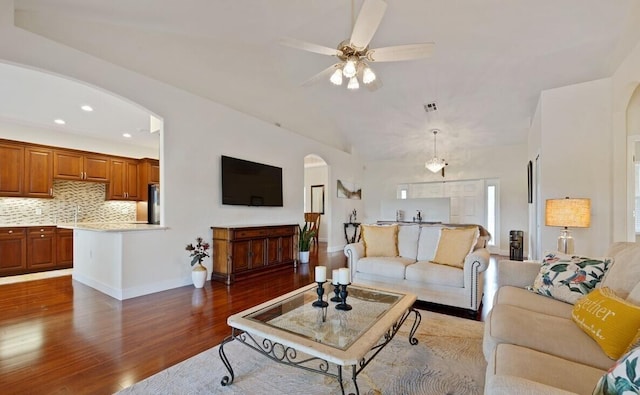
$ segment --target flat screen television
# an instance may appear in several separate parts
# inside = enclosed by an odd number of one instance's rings
[[[260,206],[283,207],[282,168],[226,156],[222,156],[221,161],[222,183],[222,204],[229,205]]]

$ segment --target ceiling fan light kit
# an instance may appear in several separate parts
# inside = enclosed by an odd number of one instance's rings
[[[434,43],[428,43],[412,44],[370,49],[369,44],[379,25],[386,11],[387,3],[383,0],[364,0],[363,4],[353,27],[350,39],[342,42],[334,49],[320,45],[289,38],[280,40],[281,44],[310,52],[338,57],[340,62],[322,71],[302,85],[307,85],[330,75],[329,81],[335,85],[342,85],[342,77],[349,79],[347,86],[348,90],[357,90],[360,86],[359,79],[366,85],[370,85],[368,90],[374,90],[381,86],[380,82],[373,84],[378,78],[371,68],[366,64],[365,60],[371,62],[403,61],[429,57],[433,51]]]

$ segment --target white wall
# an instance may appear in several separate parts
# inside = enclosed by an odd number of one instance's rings
[[[160,156],[158,150],[150,148],[125,144],[68,133],[63,133],[49,129],[43,129],[31,126],[14,123],[4,120],[0,120],[0,138],[26,142],[88,151],[117,156],[121,156],[133,158],[151,158],[156,159]]]
[[[366,162],[363,185],[364,213],[363,222],[374,222],[379,220],[381,201],[396,198],[396,188],[398,184],[425,182],[483,179],[500,179],[500,250],[508,252],[510,230],[528,230],[527,203],[527,145],[516,145],[477,148],[473,150],[450,153],[447,158],[448,165],[445,171],[446,178],[442,178],[440,173],[434,174],[424,168],[424,158],[407,159],[403,160]]]
[[[190,283],[190,264],[184,246],[198,236],[211,237],[210,226],[230,224],[300,223],[303,219],[303,157],[311,152],[325,158],[330,167],[329,184],[335,185],[336,179],[357,179],[361,177],[361,165],[358,158],[346,153],[194,95],[14,27],[9,15],[13,15],[13,1],[0,0],[0,60],[52,72],[94,85],[137,103],[164,118],[163,140],[160,151],[161,169],[163,224],[169,227],[168,232],[150,232],[139,237],[138,252],[124,251],[124,261],[146,259],[155,274],[147,278],[149,290],[159,290],[167,285],[178,286]],[[240,157],[282,167],[284,178],[284,208],[266,208],[222,206],[220,192],[220,155]],[[342,213],[348,206],[329,194],[332,201],[334,223],[342,226]],[[328,247],[338,249],[345,243],[341,230],[332,232]],[[208,259],[205,263],[210,270],[212,265]]]
[[[543,91],[541,95],[540,113],[541,119],[540,129],[541,197],[543,210],[546,199],[569,197],[591,198],[591,227],[586,229],[572,229],[575,241],[577,253],[592,255],[603,255],[613,240],[612,233],[612,214],[611,210],[612,194],[611,176],[613,163],[611,129],[611,79],[602,79],[579,84]],[[556,227],[548,227],[541,225],[541,250],[555,250],[560,229]]]

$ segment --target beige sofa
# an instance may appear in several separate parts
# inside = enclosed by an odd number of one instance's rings
[[[483,227],[478,227],[478,237],[473,247],[473,251],[467,254],[462,268],[432,263],[438,245],[441,229],[446,228],[453,228],[460,225],[428,224],[399,224],[397,238],[398,256],[365,256],[365,248],[363,242],[348,244],[343,250],[348,259],[348,266],[351,270],[352,282],[365,285],[396,289],[417,294],[418,300],[457,307],[476,312],[481,304],[483,292],[483,273],[488,266],[490,254],[485,247],[490,236]]]
[[[541,264],[501,260],[498,264],[498,282],[500,287],[495,296],[494,305],[486,320],[483,349],[488,364],[486,373],[485,394],[592,394],[598,380],[615,362],[604,353],[598,344],[574,323],[571,317],[573,305],[528,291],[524,287],[533,284]],[[601,287],[609,287],[620,297],[636,305],[640,304],[640,245],[634,243],[614,243],[605,256],[615,259],[601,283]]]

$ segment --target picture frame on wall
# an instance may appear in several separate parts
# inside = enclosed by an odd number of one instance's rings
[[[337,198],[343,198],[360,200],[362,195],[362,191],[360,187],[352,183],[344,182],[346,181],[337,180]]]

